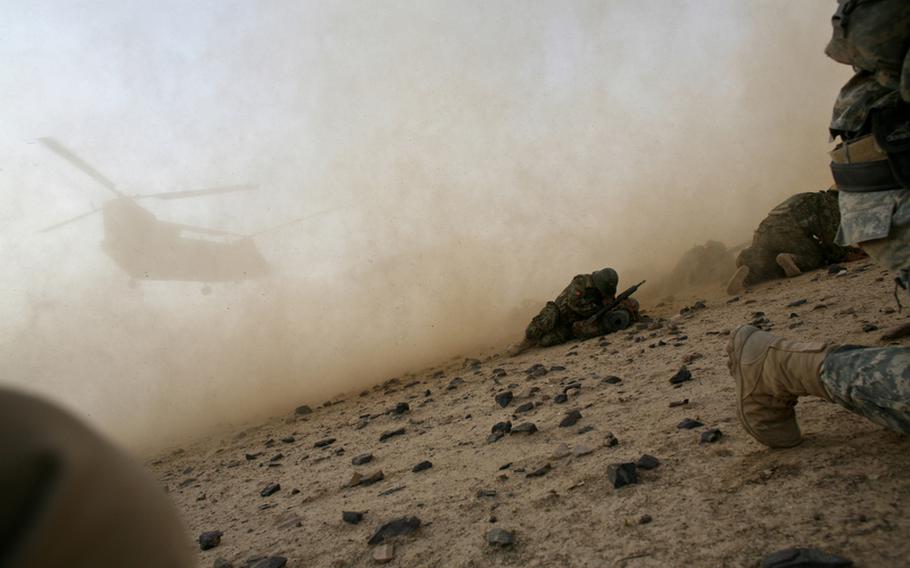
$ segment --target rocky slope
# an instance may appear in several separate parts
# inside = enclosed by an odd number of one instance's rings
[[[679,314],[680,304],[651,308],[652,323],[608,337],[526,353],[514,359],[494,355],[485,361],[467,360],[395,379],[296,414],[292,407],[305,401],[289,401],[289,414],[231,435],[214,437],[154,458],[148,464],[184,514],[190,539],[211,530],[207,544],[218,544],[199,553],[200,566],[282,566],[370,566],[387,561],[390,566],[755,566],[769,553],[791,546],[815,547],[850,558],[859,566],[903,566],[910,556],[910,440],[818,399],[804,399],[796,409],[807,440],[794,450],[770,451],[752,440],[737,423],[723,348],[732,328],[754,320],[778,333],[815,340],[880,344],[878,329],[907,320],[895,310],[890,277],[867,261],[845,265],[847,273],[817,272],[761,286],[735,300],[720,295]],[[617,487],[630,469],[610,465],[636,462],[637,483]],[[511,432],[493,436],[494,424],[511,422]],[[403,519],[377,536],[385,522]]]

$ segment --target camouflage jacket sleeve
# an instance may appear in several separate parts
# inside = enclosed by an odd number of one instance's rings
[[[603,305],[603,298],[594,286],[593,280],[589,274],[574,276],[572,281],[557,299],[556,303],[561,312],[574,316],[580,319],[589,317],[597,312]]]
[[[838,9],[832,19],[833,35],[826,49],[826,54],[836,61],[853,66],[856,73],[841,90],[835,102],[831,125],[832,134],[855,133],[862,130],[870,110],[894,106],[901,98],[910,103],[910,61],[907,56],[910,43],[910,3],[905,0],[838,0]]]

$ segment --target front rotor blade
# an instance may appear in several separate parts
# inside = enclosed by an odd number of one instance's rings
[[[45,228],[39,231],[39,233],[45,233],[69,224],[91,215],[101,210],[99,209],[95,209],[88,212],[69,219],[55,224]]]
[[[42,144],[75,167],[118,196],[124,196],[121,192],[117,190],[115,184],[77,155],[53,138],[47,137],[38,139]]]
[[[257,190],[259,186],[251,185],[235,185],[231,186],[223,186],[194,190],[154,193],[132,196],[136,199],[143,199],[152,198],[165,200],[189,198],[208,195]]]

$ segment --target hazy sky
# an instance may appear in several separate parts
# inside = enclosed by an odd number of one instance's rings
[[[129,278],[101,252],[102,224],[98,215],[45,235],[39,229],[101,205],[110,194],[34,141],[52,135],[79,153],[129,194],[237,183],[258,183],[259,192],[146,204],[161,219],[249,233],[313,212],[334,211],[255,240],[276,271],[269,286],[324,286],[333,298],[370,290],[378,304],[399,306],[382,315],[398,328],[471,324],[442,311],[406,309],[405,305],[429,305],[458,281],[462,313],[503,313],[523,300],[551,296],[574,274],[606,265],[641,272],[670,262],[689,246],[711,238],[740,243],[774,204],[793,193],[827,186],[826,125],[836,90],[850,72],[823,57],[834,1],[618,0],[594,2],[464,1],[237,2],[0,1],[0,227],[0,318],[10,330],[36,319],[35,304],[47,314],[46,332],[62,316],[74,327],[89,322],[116,335],[130,328],[144,344],[141,308],[161,317],[196,309],[209,315],[244,302],[255,284],[217,287],[213,299],[200,298],[198,284],[150,283],[124,295]],[[100,377],[97,396],[74,398],[34,361],[3,380],[48,391],[77,407],[104,415],[112,382]],[[334,276],[381,264],[389,257],[408,258],[386,285]],[[86,340],[82,374],[123,356],[118,350],[100,357]],[[84,298],[104,288],[107,312]],[[355,330],[342,327],[332,331],[341,343]],[[425,359],[426,349],[416,338],[409,345]],[[168,391],[141,383],[165,400]],[[21,351],[8,341],[7,358]],[[491,330],[471,331],[480,342]]]

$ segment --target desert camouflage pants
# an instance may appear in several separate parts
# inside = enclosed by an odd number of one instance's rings
[[[904,347],[873,348],[854,346],[842,346],[834,349],[826,357],[822,367],[821,380],[834,401],[850,410],[892,430],[910,435],[910,348]]]
[[[188,568],[194,565],[189,539],[175,509],[161,487],[133,460],[67,413],[37,398],[0,388],[0,565],[21,568],[89,567]]]
[[[878,348],[850,346],[843,346],[834,349],[825,359],[821,378],[831,396],[841,405],[895,431],[910,434],[910,348],[897,346]],[[906,287],[910,281],[910,190],[894,190],[866,193],[840,193],[839,200],[842,220],[838,238],[841,244],[857,242],[881,265],[894,272],[897,279]]]

